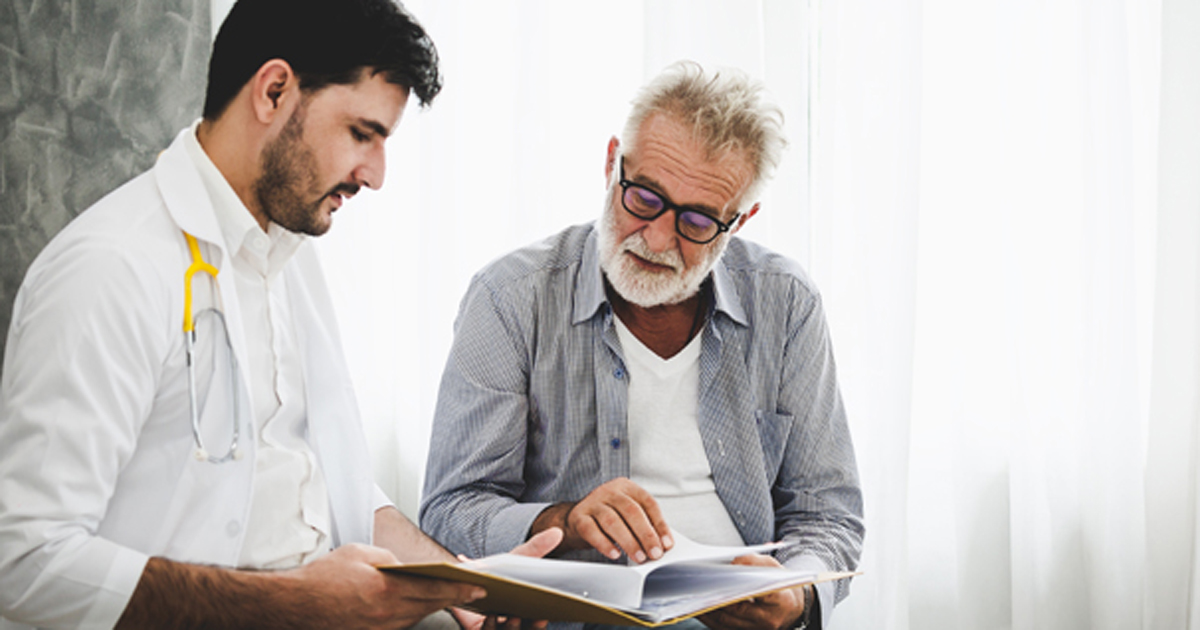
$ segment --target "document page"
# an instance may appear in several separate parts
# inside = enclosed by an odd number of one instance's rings
[[[818,577],[814,573],[794,571],[772,567],[703,563],[682,563],[663,567],[649,574],[645,582],[640,609],[656,619],[668,619],[719,605],[725,605],[733,601],[776,590],[784,586],[811,582]]]
[[[733,558],[788,546],[776,543],[746,547],[719,547],[700,544],[676,534],[676,545],[659,560],[639,565],[626,565],[547,559],[501,554],[459,564],[443,563],[385,566],[381,570],[478,584],[488,589],[488,596],[468,605],[479,612],[527,618],[623,625],[657,626],[779,589],[800,584],[851,577],[850,573],[812,575],[777,567],[746,566],[727,564]]]
[[[539,585],[627,611],[647,610],[645,589],[652,581],[662,601],[681,602],[689,589],[704,588],[703,601],[708,601],[715,593],[740,592],[749,586],[740,580],[744,572],[728,573],[719,570],[735,566],[722,564],[744,554],[761,553],[785,546],[779,542],[747,547],[712,546],[695,542],[680,534],[675,534],[675,545],[659,559],[639,565],[624,565],[560,560],[549,561],[508,554],[502,554],[465,563],[462,567],[514,580]],[[753,588],[766,579],[751,572]],[[703,563],[689,569],[669,570],[677,565]],[[778,580],[780,571],[774,568],[772,573]]]
[[[627,609],[636,609],[641,602],[643,579],[629,567],[620,565],[560,560],[547,560],[507,554],[501,554],[465,563],[465,568],[550,588],[604,604]]]
[[[671,532],[676,544],[659,559],[638,565],[631,565],[640,575],[646,575],[668,565],[686,562],[720,562],[729,561],[740,556],[763,553],[789,546],[789,543],[779,542],[748,546],[716,546],[699,543],[687,538],[678,532]]]

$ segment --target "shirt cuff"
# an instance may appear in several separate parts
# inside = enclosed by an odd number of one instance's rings
[[[519,503],[505,508],[494,515],[488,525],[485,555],[490,555],[507,552],[526,541],[533,522],[539,514],[552,504],[548,503]]]
[[[389,498],[377,485],[373,485],[373,492],[372,499],[373,505],[372,514],[380,509],[387,507],[394,507],[394,503]]]
[[[99,595],[87,614],[87,618],[80,628],[113,628],[124,612],[139,582],[149,558],[147,555],[127,548],[118,548],[105,579]]]

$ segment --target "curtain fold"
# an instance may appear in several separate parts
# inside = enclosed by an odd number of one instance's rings
[[[835,628],[888,628],[909,609],[907,519],[910,504],[921,496],[922,488],[910,493],[909,472],[911,417],[917,271],[921,118],[921,15],[919,2],[838,2],[821,2],[809,25],[814,41],[817,73],[812,84],[812,194],[811,223],[812,255],[807,266],[821,291],[829,318],[844,398],[855,442],[864,494],[867,534],[862,563],[865,574],[855,579],[849,599],[834,613]]]
[[[1144,306],[1154,291],[1155,151],[1157,144],[1157,8],[1146,2],[915,2],[899,8],[894,2],[854,0],[822,4],[819,106],[827,114],[817,119],[814,217],[817,233],[815,272],[828,300],[840,358],[890,368],[877,374],[850,368],[842,372],[865,484],[868,526],[864,571],[836,620],[859,628],[1141,628],[1148,609],[1142,587],[1148,573],[1147,544],[1158,532],[1147,528],[1147,391],[1151,329],[1156,310]],[[910,389],[911,407],[875,404],[898,383]],[[901,217],[889,232],[890,249],[875,246],[873,230],[885,217]],[[895,320],[912,322],[909,329],[872,322],[870,312],[885,309]],[[862,200],[881,205],[873,222],[860,221]],[[1192,476],[1169,475],[1174,484],[1193,487]],[[913,132],[880,132],[880,120]],[[911,361],[892,364],[907,341]],[[903,90],[889,90],[885,79],[899,75]],[[871,272],[872,265],[891,265],[885,274]],[[903,155],[894,165],[877,158]]]
[[[1196,399],[1200,380],[1200,176],[1200,86],[1194,70],[1200,66],[1200,9],[1193,3],[1176,0],[1164,0],[1162,10],[1163,38],[1161,118],[1159,136],[1159,206],[1157,273],[1154,306],[1154,327],[1148,465],[1146,479],[1149,572],[1146,586],[1148,628],[1200,628],[1200,583],[1197,579],[1198,555],[1197,483],[1200,478],[1200,435],[1200,400]]]

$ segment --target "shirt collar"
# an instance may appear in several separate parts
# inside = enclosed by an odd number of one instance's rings
[[[608,299],[604,289],[604,280],[599,261],[598,238],[599,223],[597,220],[586,240],[580,266],[572,316],[572,324],[577,324],[592,318],[601,307],[608,304]],[[723,313],[735,322],[744,326],[748,326],[748,319],[739,297],[735,282],[722,257],[710,272],[710,277],[714,299],[714,311]]]
[[[599,263],[598,240],[599,222],[595,222],[585,242],[581,263],[578,273],[577,288],[575,292],[574,305],[572,316],[572,324],[577,324],[592,318],[602,305],[606,305],[608,300],[604,290],[604,283],[603,274]]]
[[[189,133],[185,134],[185,145],[195,165],[212,204],[216,218],[230,256],[235,258],[243,253],[268,261],[269,273],[277,272],[295,252],[306,238],[302,235],[293,233],[272,222],[268,224],[268,231],[264,234],[253,216],[201,146],[196,135],[200,120],[196,120]]]
[[[736,284],[726,264],[724,253],[721,258],[714,267],[710,275],[712,283],[715,307],[715,311],[723,313],[735,322],[743,326],[749,326],[748,319],[739,296]]]

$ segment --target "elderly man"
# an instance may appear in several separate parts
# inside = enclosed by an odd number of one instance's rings
[[[762,98],[762,87],[736,73],[707,74],[695,64],[681,62],[650,83],[635,100],[622,137],[607,143],[608,196],[602,218],[594,224],[577,226],[497,260],[476,276],[463,300],[437,406],[421,518],[422,528],[454,552],[481,555],[502,551],[551,526],[566,531],[559,554],[640,562],[658,557],[673,544],[672,531],[702,542],[740,545],[787,539],[798,543],[770,557],[749,555],[738,562],[823,571],[855,568],[864,534],[855,459],[835,375],[832,350],[819,294],[797,263],[733,235],[760,210],[756,200],[783,150],[782,116]],[[701,616],[709,627],[774,628],[823,625],[848,586],[843,582],[788,590]]]
[[[427,104],[441,89],[436,52],[422,28],[391,0],[242,0],[233,7],[214,42],[203,119],[182,131],[153,168],[87,209],[48,245],[31,267],[15,302],[0,399],[0,627],[144,628],[393,628],[413,625],[431,612],[480,597],[483,590],[469,585],[384,575],[373,566],[405,560],[453,558],[400,514],[375,486],[327,290],[309,237],[325,233],[346,197],[383,184],[385,140],[396,129],[410,94]]]

